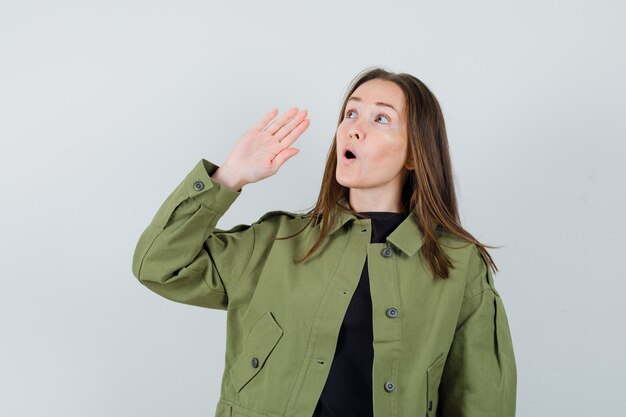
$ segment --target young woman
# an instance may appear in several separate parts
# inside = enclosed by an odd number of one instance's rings
[[[372,67],[354,78],[342,105],[338,126],[331,146],[317,203],[307,214],[279,210],[268,212],[252,224],[240,224],[224,231],[215,225],[248,185],[275,174],[284,163],[299,152],[292,146],[309,125],[305,110],[293,108],[277,118],[274,109],[241,137],[221,167],[202,158],[168,197],[140,237],[133,257],[132,274],[150,290],[177,302],[227,311],[226,358],[216,416],[278,417],[383,416],[507,417],[516,415],[516,364],[505,308],[493,282],[492,270],[498,270],[487,251],[460,223],[443,114],[434,95],[420,80],[410,75]]]

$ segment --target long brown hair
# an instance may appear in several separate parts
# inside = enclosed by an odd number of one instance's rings
[[[392,81],[402,89],[406,100],[405,112],[408,141],[408,155],[413,169],[407,172],[402,190],[402,200],[405,210],[414,217],[424,236],[424,240],[421,251],[435,277],[448,278],[449,267],[455,267],[441,248],[443,244],[437,240],[437,230],[446,231],[466,241],[476,244],[489,267],[496,271],[497,267],[485,247],[498,248],[482,244],[461,226],[458,209],[444,118],[437,99],[424,83],[412,75],[405,73],[395,73],[379,67],[371,67],[365,69],[353,79],[344,97],[339,117],[338,124],[342,122],[348,99],[361,84],[374,79]],[[321,229],[318,239],[305,255],[295,263],[305,262],[323,243],[340,210],[344,210],[360,218],[364,216],[358,214],[350,207],[341,206],[338,202],[342,196],[348,196],[349,189],[336,181],[337,153],[337,137],[336,132],[328,154],[320,191],[315,206],[305,214],[310,217],[303,229],[292,235],[275,239],[288,239],[300,233],[315,219],[318,224],[321,217]]]

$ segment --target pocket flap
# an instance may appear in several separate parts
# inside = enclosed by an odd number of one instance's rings
[[[427,368],[427,416],[435,415],[438,404],[438,390],[441,379],[446,355],[442,354]]]
[[[230,370],[231,381],[238,392],[261,370],[268,357],[282,336],[283,331],[274,318],[272,314],[268,311],[254,324],[249,334],[243,342],[244,346],[242,351],[235,360]]]

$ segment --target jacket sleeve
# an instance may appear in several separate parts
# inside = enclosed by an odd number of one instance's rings
[[[218,166],[202,158],[162,204],[151,221],[138,240],[132,260],[132,272],[141,284],[165,298],[181,303],[223,310],[227,309],[229,292],[234,290],[245,271],[253,251],[255,238],[253,225],[240,224],[228,230],[216,229],[216,223],[241,193],[227,188],[211,178]]]
[[[446,417],[515,417],[516,397],[517,372],[509,326],[503,302],[494,285],[491,271],[474,244],[469,265],[469,276],[454,338],[445,364],[439,389],[439,411],[436,415]]]

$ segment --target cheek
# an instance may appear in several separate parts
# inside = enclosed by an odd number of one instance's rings
[[[381,152],[379,153],[390,166],[402,165],[405,161],[406,157],[406,144],[401,142],[396,141],[385,148],[380,150]]]

